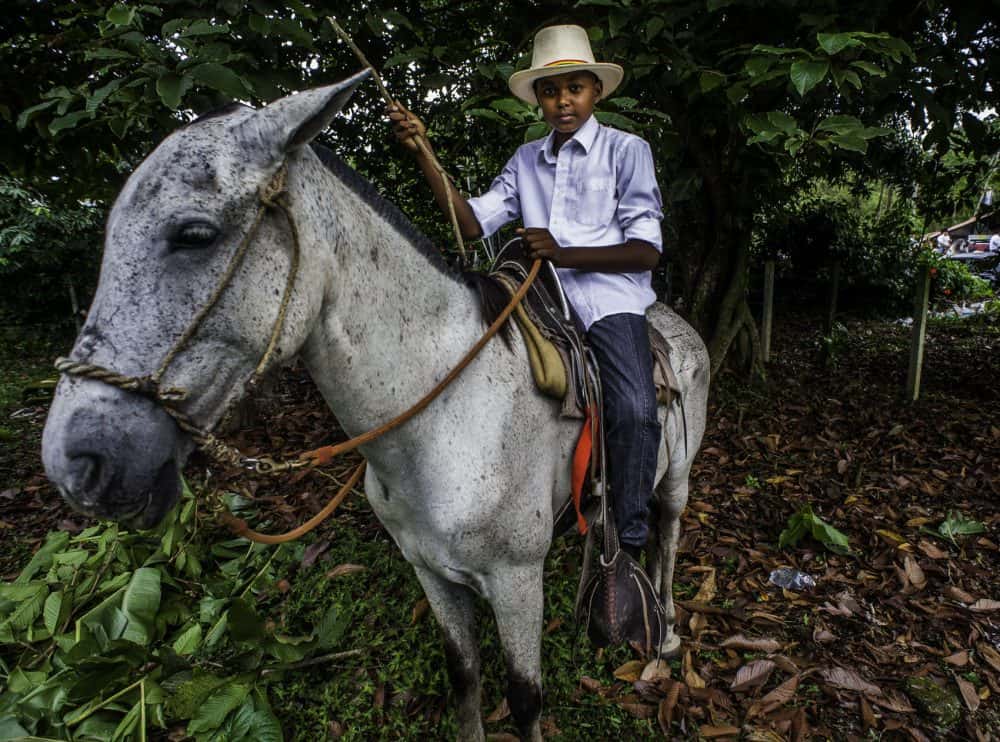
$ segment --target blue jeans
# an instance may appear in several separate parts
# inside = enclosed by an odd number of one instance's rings
[[[649,506],[653,491],[661,429],[657,416],[657,404],[653,376],[653,366],[645,316],[625,313],[605,316],[590,326],[587,336],[598,363],[603,393],[604,419],[604,433],[608,463],[608,484],[621,543],[637,546],[643,546],[647,540]]]

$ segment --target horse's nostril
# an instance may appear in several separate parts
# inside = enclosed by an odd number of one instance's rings
[[[103,470],[105,463],[100,455],[92,453],[75,455],[70,462],[69,478],[67,489],[78,496],[88,500],[93,500],[100,490]]]

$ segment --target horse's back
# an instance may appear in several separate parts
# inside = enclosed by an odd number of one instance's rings
[[[670,307],[657,301],[647,311],[647,319],[654,328],[658,330],[667,342],[670,350],[670,361],[679,383],[682,387],[681,392],[686,396],[702,389],[706,392],[709,383],[710,363],[708,351],[701,337],[693,327]]]

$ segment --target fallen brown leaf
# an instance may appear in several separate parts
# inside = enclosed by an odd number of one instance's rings
[[[367,568],[362,565],[345,563],[338,565],[331,569],[326,574],[327,578],[332,579],[340,577],[365,571]]]
[[[709,739],[730,736],[738,736],[740,732],[739,728],[729,725],[723,725],[719,726],[713,725],[702,725],[698,728],[701,736]]]
[[[624,702],[619,704],[620,707],[634,717],[640,719],[650,719],[657,715],[657,706],[654,706],[640,703]]]
[[[943,658],[943,661],[956,667],[965,667],[969,662],[969,656],[968,651],[964,650]]]
[[[944,559],[948,557],[948,554],[932,543],[926,540],[921,540],[918,545],[918,548],[927,556],[932,559]]]
[[[747,712],[745,719],[749,720],[754,717],[767,714],[794,699],[801,675],[795,675],[782,683],[752,705]]]
[[[698,592],[693,599],[694,602],[705,603],[710,603],[716,595],[717,590],[715,569],[711,568],[707,573],[703,580]]]
[[[860,698],[860,707],[862,718],[862,723],[865,730],[872,729],[876,727],[876,719],[871,705],[863,694]]]
[[[505,696],[495,710],[487,716],[485,720],[488,723],[494,723],[509,717],[511,712],[509,706],[509,702]]]
[[[903,713],[913,713],[914,709],[905,696],[900,692],[894,689],[889,688],[884,691],[882,695],[870,697],[872,702],[877,705],[888,710]]]
[[[599,680],[586,676],[582,676],[580,679],[580,686],[590,692],[599,692],[602,688],[602,684]]]
[[[770,654],[781,650],[782,644],[776,640],[765,638],[747,638],[742,633],[724,640],[720,646],[726,648],[762,652]]]
[[[982,657],[995,671],[1000,672],[1000,652],[999,652],[984,642],[980,642],[976,645],[980,657]]]
[[[625,663],[613,671],[614,678],[627,682],[632,683],[639,679],[645,667],[645,663],[640,660],[634,660]]]
[[[976,598],[958,586],[948,585],[943,590],[943,594],[947,597],[962,603],[969,604],[975,602]]]
[[[671,669],[669,664],[665,660],[654,659],[645,666],[642,671],[639,679],[643,681],[652,682],[657,680],[671,677]]]
[[[904,567],[906,575],[911,584],[918,590],[922,590],[926,585],[926,578],[923,571],[915,559],[911,556],[907,555],[904,560]]]
[[[681,683],[674,683],[668,691],[667,695],[659,704],[657,713],[657,717],[661,730],[665,736],[670,737],[671,735],[670,728],[672,723],[673,715],[679,696],[681,688]]]
[[[822,680],[829,685],[839,688],[868,694],[874,696],[882,695],[881,689],[866,680],[854,671],[839,667],[821,669],[818,674]]]
[[[417,623],[425,616],[429,609],[429,603],[426,597],[424,597],[417,601],[412,610],[411,617],[411,625],[415,625]]]
[[[765,685],[776,666],[774,662],[767,659],[759,659],[746,664],[737,671],[735,678],[730,687],[733,692],[745,692],[751,689]]]
[[[690,669],[684,676],[685,683],[690,687],[696,689],[701,689],[707,687],[704,680],[694,669]]]
[[[954,678],[967,708],[970,712],[974,713],[978,708],[980,703],[980,699],[976,692],[975,686],[967,680],[959,676],[955,676]]]
[[[971,605],[969,606],[969,610],[976,612],[992,612],[1000,609],[1000,601],[983,598],[978,599]]]

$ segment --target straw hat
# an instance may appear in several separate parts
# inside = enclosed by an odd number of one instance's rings
[[[533,46],[532,63],[529,69],[516,72],[509,78],[508,84],[514,95],[530,104],[538,104],[533,85],[535,81],[545,77],[583,70],[593,72],[602,81],[604,97],[608,95],[621,83],[624,73],[623,68],[616,64],[595,61],[588,36],[584,28],[576,25],[559,25],[544,28],[535,35]]]

